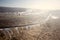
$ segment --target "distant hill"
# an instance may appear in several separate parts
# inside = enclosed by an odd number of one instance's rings
[[[0,12],[23,12],[27,10],[26,8],[21,8],[9,7],[0,7]]]

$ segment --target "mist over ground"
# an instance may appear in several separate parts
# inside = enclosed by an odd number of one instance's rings
[[[0,7],[0,29],[1,27],[0,32],[0,40],[60,40],[60,10],[47,10],[33,9],[19,8],[11,8],[7,7],[9,8],[5,7]],[[32,25],[31,26],[31,24],[32,24]],[[15,26],[15,27],[14,28],[14,26]],[[18,26],[20,27],[17,27]],[[5,28],[6,27],[8,28]],[[10,28],[9,29],[9,27],[10,27]],[[5,29],[2,29],[3,28]]]

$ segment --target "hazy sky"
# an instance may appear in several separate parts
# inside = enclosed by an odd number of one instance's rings
[[[43,9],[60,9],[60,0],[0,0],[0,6],[4,6],[11,7],[19,7],[30,8]]]

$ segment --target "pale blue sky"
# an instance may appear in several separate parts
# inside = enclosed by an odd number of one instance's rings
[[[30,8],[43,9],[60,9],[60,0],[0,0],[0,6],[4,6],[11,7],[19,7]]]

